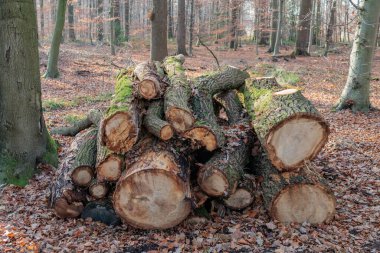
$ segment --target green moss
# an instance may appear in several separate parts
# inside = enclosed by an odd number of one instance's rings
[[[171,66],[171,69],[166,69],[168,76],[170,77],[176,74],[183,73],[185,72],[185,70],[183,66],[183,64],[179,58],[175,56],[170,56],[166,58],[165,58],[164,62],[165,62],[164,66]]]
[[[264,113],[268,107],[269,106],[270,106],[272,99],[272,93],[268,92],[270,93],[262,93],[262,96],[256,101],[254,103],[255,112],[256,116],[260,115],[263,111]]]
[[[129,107],[128,103],[132,98],[133,100],[133,82],[130,74],[130,70],[123,70],[118,74],[116,83],[115,88],[115,94],[111,102],[111,105],[108,110],[107,114],[110,115],[120,111],[128,111]]]
[[[285,85],[296,85],[300,83],[301,81],[301,79],[299,75],[294,72],[289,71],[279,68],[277,68],[272,71],[271,70],[271,75],[275,77],[277,77],[276,78],[280,84]]]
[[[48,138],[46,146],[46,151],[43,156],[41,160],[44,163],[49,164],[55,167],[59,166],[58,165],[58,145],[56,141],[48,134]]]
[[[77,122],[86,118],[86,115],[80,114],[69,114],[64,117],[64,121],[69,124],[75,124]]]
[[[6,153],[2,153],[0,156],[0,184],[11,184],[19,186],[24,186],[28,184],[28,180],[34,175],[35,171],[34,167],[27,163],[21,163],[16,159],[10,155]]]
[[[42,106],[44,110],[53,110],[64,109],[62,108],[77,106],[79,102],[75,101],[66,101],[58,99],[48,99],[50,100],[45,100],[42,102]]]

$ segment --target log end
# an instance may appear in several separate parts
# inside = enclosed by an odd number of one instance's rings
[[[226,196],[228,194],[228,190],[229,186],[228,180],[224,174],[219,170],[211,168],[204,168],[202,169],[201,169],[198,175],[198,183],[202,190],[208,195],[214,197]]]
[[[56,215],[61,218],[75,218],[81,215],[82,212],[84,208],[83,203],[79,202],[68,203],[68,201],[64,198],[60,198],[58,199],[57,199],[54,206],[54,210]]]
[[[85,187],[89,185],[94,177],[94,173],[92,168],[89,166],[79,166],[72,171],[71,178],[74,184],[81,187]]]
[[[172,126],[177,132],[181,133],[190,128],[194,124],[195,120],[191,112],[178,108],[172,107],[166,111],[165,117],[166,119]]]
[[[144,98],[148,100],[152,99],[157,97],[159,92],[156,88],[157,86],[154,82],[153,80],[145,79],[146,80],[142,80],[138,85],[138,93]]]
[[[329,129],[328,126],[322,118],[306,114],[297,114],[282,122],[271,130],[267,136],[266,141],[266,147],[268,151],[269,157],[275,167],[281,171],[296,168],[302,165],[305,160],[312,160],[320,151],[328,140]]]
[[[166,141],[172,138],[174,134],[173,129],[171,126],[172,125],[167,125],[163,127],[160,132],[160,139],[164,140],[165,141]]]
[[[229,208],[233,210],[239,210],[243,209],[247,207],[253,203],[254,197],[252,193],[246,189],[242,188],[238,188],[237,190],[226,199],[224,200],[224,204]]]
[[[102,182],[107,181],[113,182],[117,181],[120,177],[122,172],[123,160],[120,156],[114,154],[110,154],[112,155],[108,155],[101,163],[100,162],[96,169],[97,173],[97,177],[98,181]]]
[[[89,194],[96,199],[100,199],[105,197],[106,196],[108,192],[108,188],[106,184],[101,182],[98,182],[91,185],[90,184],[89,190]]]
[[[116,112],[103,120],[101,128],[101,138],[102,142],[106,147],[115,152],[122,153],[129,151],[136,142],[138,137],[138,133],[139,129],[137,124],[131,115],[127,112]]]
[[[333,194],[322,186],[317,184],[314,185],[310,184],[298,184],[287,187],[278,194],[272,205],[270,212],[271,216],[281,222],[286,223],[296,222],[299,223],[307,222],[313,224],[320,224],[332,220],[335,214],[336,200]]]
[[[191,129],[186,131],[183,135],[186,138],[190,139],[194,142],[199,144],[204,147],[209,151],[212,151],[218,148],[218,145],[216,136],[206,127],[202,126],[192,127]]]

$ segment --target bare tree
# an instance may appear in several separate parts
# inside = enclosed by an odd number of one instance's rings
[[[160,61],[164,59],[168,55],[167,44],[167,0],[153,0],[153,10],[150,16],[150,20],[152,21],[151,40],[150,47],[151,53],[150,57],[152,61]]]

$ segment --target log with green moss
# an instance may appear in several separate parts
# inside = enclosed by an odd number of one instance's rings
[[[133,82],[131,76],[131,70],[124,70],[118,75],[115,89],[115,93],[110,106],[105,115],[100,126],[101,136],[101,143],[114,152],[119,153],[125,153],[132,148],[139,138],[141,121],[141,110],[138,99],[137,101],[133,95]]]
[[[304,97],[298,89],[279,85],[274,78],[257,78],[246,82],[244,93],[244,98],[246,108],[250,116],[254,128],[273,165],[281,171],[293,170],[301,166],[305,160],[311,160],[318,154],[327,141],[329,132],[328,124],[324,120],[310,101]]]
[[[163,104],[164,104],[162,100],[156,100],[158,101],[151,102],[148,108],[145,116],[143,122],[143,124],[148,131],[149,132],[162,140],[166,141],[172,138],[174,133],[172,127],[167,121],[163,120],[164,116],[164,111]]]
[[[294,222],[301,223],[306,222],[314,224],[319,224],[332,220],[335,214],[336,202],[334,195],[324,179],[320,175],[311,165],[306,165],[297,172],[279,172],[270,162],[264,152],[259,158],[259,163],[255,169],[262,178],[261,183],[262,194],[265,206],[272,218],[284,223],[289,223]]]
[[[98,131],[96,127],[90,127],[83,138],[85,139],[78,148],[75,159],[73,163],[71,173],[70,171],[70,176],[74,184],[81,187],[85,187],[88,186],[94,177],[94,171],[96,162],[97,146],[97,137]]]
[[[189,101],[191,94],[191,88],[189,83],[185,75],[185,70],[183,67],[184,59],[184,55],[179,55],[175,56],[170,56],[164,59],[163,63],[163,67],[169,79],[170,83],[166,90],[164,102],[164,110],[166,119],[179,134],[193,126],[195,120],[192,111],[189,106]]]
[[[149,100],[158,98],[162,97],[165,91],[166,85],[162,80],[156,69],[156,65],[154,63],[144,62],[137,65],[134,70],[134,75],[138,78],[139,82],[137,84],[137,93],[142,97]]]
[[[245,208],[246,208],[252,204],[254,200],[255,184],[255,180],[253,176],[248,174],[244,174],[244,175],[240,180],[237,187],[236,191],[222,201],[227,208],[229,208],[233,210],[241,210]]]
[[[72,217],[78,217],[81,213],[84,207],[83,203],[86,199],[86,194],[84,189],[80,189],[76,188],[74,184],[70,175],[77,161],[77,155],[79,151],[84,145],[93,135],[93,129],[89,129],[77,134],[58,169],[56,172],[56,176],[53,182],[50,187],[50,191],[49,206],[54,209],[56,215],[62,218]]]

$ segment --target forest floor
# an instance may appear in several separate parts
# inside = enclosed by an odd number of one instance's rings
[[[292,224],[285,226],[271,220],[258,199],[252,206],[241,212],[234,212],[222,218],[214,215],[212,220],[191,219],[172,229],[161,231],[141,231],[126,225],[110,227],[100,223],[79,219],[59,219],[47,207],[47,197],[49,193],[49,186],[54,176],[54,170],[48,166],[41,166],[40,171],[26,187],[7,186],[1,189],[0,214],[0,252],[211,252],[380,252],[380,111],[372,111],[367,114],[353,114],[348,111],[332,112],[331,108],[337,100],[345,83],[349,64],[349,47],[339,47],[339,53],[332,54],[327,57],[301,57],[287,61],[283,59],[273,62],[269,54],[265,53],[265,48],[260,48],[260,54],[256,55],[254,46],[245,46],[237,51],[216,50],[214,45],[214,50],[221,63],[241,67],[248,67],[257,75],[274,74],[285,81],[302,88],[306,97],[311,100],[329,123],[331,130],[328,144],[313,162],[328,181],[334,192],[337,199],[337,210],[334,220],[328,224],[319,225],[301,224]],[[96,107],[106,107],[113,92],[114,78],[119,67],[125,66],[131,61],[139,62],[148,59],[149,50],[145,48],[119,50],[117,57],[110,56],[108,46],[91,46],[75,44],[64,44],[61,48],[59,65],[61,77],[54,80],[42,80],[43,103],[46,122],[49,128],[66,125],[85,114],[90,109]],[[193,57],[187,57],[185,66],[190,77],[215,68],[214,60],[204,48],[195,47]],[[374,59],[371,102],[375,107],[380,108],[380,50]],[[54,136],[60,144],[60,158],[64,157],[66,151],[72,139],[68,137]],[[40,49],[41,74],[46,68],[48,46],[43,44]],[[291,49],[282,49],[283,54],[289,54]]]

